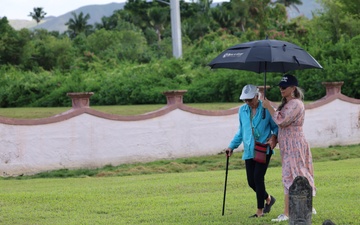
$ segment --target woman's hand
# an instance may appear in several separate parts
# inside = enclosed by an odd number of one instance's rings
[[[273,149],[275,148],[278,142],[277,140],[277,136],[276,135],[272,135],[267,141],[266,143],[269,144],[270,148]]]
[[[226,156],[229,157],[232,155],[233,151],[231,148],[226,148],[225,151]]]
[[[272,108],[272,107],[269,100],[265,98],[262,99],[263,107],[267,109]]]

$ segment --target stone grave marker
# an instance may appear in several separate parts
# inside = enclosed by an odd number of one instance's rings
[[[309,183],[306,177],[299,176],[294,179],[293,183],[289,189],[289,225],[312,225],[312,188]]]

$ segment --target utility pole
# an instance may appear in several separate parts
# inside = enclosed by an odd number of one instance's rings
[[[182,56],[182,48],[181,29],[180,11],[180,7],[179,0],[170,0],[171,20],[172,38],[173,56],[176,58],[181,58]]]
[[[158,1],[168,5],[170,5],[171,26],[172,34],[172,44],[173,56],[176,58],[181,58],[182,56],[182,46],[181,29],[180,10],[180,5],[179,0],[170,0],[170,3],[163,0],[156,0]]]

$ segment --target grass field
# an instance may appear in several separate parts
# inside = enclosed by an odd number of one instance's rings
[[[264,217],[255,219],[248,218],[256,209],[255,195],[247,185],[244,170],[229,170],[225,214],[221,216],[225,174],[224,170],[199,172],[190,172],[111,177],[56,178],[17,180],[0,180],[0,224],[23,225],[38,224],[67,224],[179,224],[272,224],[271,219],[282,213],[283,205],[283,191],[281,183],[281,167],[270,167],[266,177],[267,191],[278,199],[270,213]],[[313,199],[313,203],[318,213],[312,217],[313,224],[321,224],[325,219],[330,219],[337,224],[358,224],[360,213],[358,200],[360,185],[360,179],[359,168],[360,158],[346,160],[319,162],[314,164],[317,189],[317,196]],[[284,222],[280,224],[288,224]]]
[[[50,117],[63,112],[67,111],[71,109],[71,107],[48,107],[50,108],[42,107],[31,107],[27,108],[26,107],[22,108],[0,108],[0,116],[12,118],[30,119],[43,118]],[[111,114],[128,116],[126,115],[137,115],[146,113],[154,111],[159,109],[165,106],[160,104],[156,104],[152,105],[129,105],[107,106],[91,106],[92,109]],[[208,110],[224,110],[239,106],[242,102],[237,103],[206,103],[186,104],[189,106],[196,108]]]
[[[0,178],[0,224],[22,225],[73,224],[205,224],[274,224],[270,221],[283,211],[283,191],[281,181],[281,170],[279,154],[273,156],[266,178],[268,192],[278,199],[270,214],[262,218],[254,219],[247,218],[256,211],[255,195],[247,185],[241,153],[236,153],[230,158],[225,215],[221,217],[225,172],[225,158],[224,154],[218,155],[170,160],[162,160],[146,163],[127,164],[96,169],[68,170],[51,171],[33,176],[24,176],[13,178]],[[327,148],[316,148],[312,149],[314,161],[317,195],[313,202],[318,214],[313,216],[313,224],[321,224],[325,219],[330,219],[337,224],[357,224],[360,217],[360,208],[358,202],[360,183],[359,165],[360,161],[360,145],[351,146],[335,146]]]
[[[0,116],[12,118],[27,119],[33,119],[50,117],[58,114],[62,113],[71,109],[71,107],[25,107],[23,108],[0,108]],[[165,106],[160,104],[154,104],[150,105],[128,105],[106,106],[91,106],[92,109],[103,112],[111,114],[127,116],[130,115],[138,115],[154,111],[159,109]],[[195,103],[185,104],[191,107],[206,110],[225,110],[240,106],[244,102],[235,102],[231,103]],[[311,102],[305,102],[306,104]]]

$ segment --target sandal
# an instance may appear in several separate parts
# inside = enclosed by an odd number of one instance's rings
[[[289,220],[289,217],[283,214],[280,215],[275,219],[270,220],[273,222],[280,222]]]
[[[255,214],[249,217],[250,218],[254,218],[263,217],[265,215],[263,214],[259,215]]]
[[[271,199],[269,204],[265,204],[265,206],[263,210],[264,213],[269,213],[271,209],[271,208],[274,204],[276,201],[276,199],[272,196],[270,194],[270,197]]]

